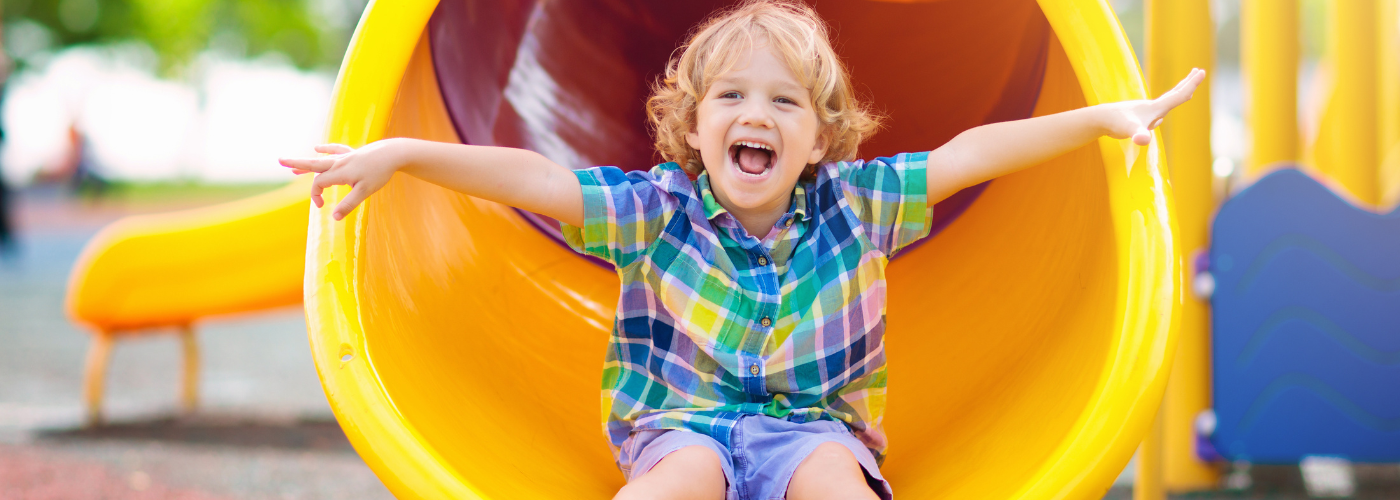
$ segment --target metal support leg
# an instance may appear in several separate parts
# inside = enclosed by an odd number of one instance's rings
[[[183,368],[181,392],[181,398],[182,410],[186,413],[192,413],[196,408],[198,403],[199,363],[199,355],[197,341],[194,328],[190,325],[183,325],[179,333],[181,341],[183,354]]]
[[[94,335],[86,361],[84,384],[84,398],[87,408],[87,425],[92,426],[100,425],[102,421],[102,405],[105,375],[113,343],[112,335],[107,332],[99,332]]]

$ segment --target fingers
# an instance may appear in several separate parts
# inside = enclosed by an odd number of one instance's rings
[[[319,153],[330,154],[346,154],[354,150],[347,145],[331,143],[333,144],[324,144],[316,146],[314,150]]]
[[[333,219],[337,221],[341,220],[366,199],[372,190],[365,185],[367,183],[359,183],[337,204],[332,214]]]
[[[1182,80],[1169,92],[1180,93],[1184,92],[1189,96],[1201,82],[1203,80],[1205,72],[1198,68],[1193,68],[1183,80]]]
[[[1150,141],[1150,131],[1161,125],[1162,121],[1171,110],[1189,101],[1192,97],[1195,91],[1204,80],[1206,72],[1198,68],[1193,68],[1184,79],[1179,82],[1174,88],[1164,93],[1144,108],[1139,116],[1151,124],[1144,130],[1149,131],[1146,136]],[[1135,133],[1133,142],[1139,142],[1138,137]]]
[[[321,208],[324,205],[323,194],[324,189],[338,184],[346,184],[346,182],[339,180],[337,173],[324,173],[317,175],[312,182],[311,193],[311,199],[317,208]]]
[[[1205,76],[1205,71],[1198,68],[1193,68],[1183,80],[1182,80],[1172,89],[1164,93],[1152,103],[1165,113],[1165,112],[1186,102],[1193,96],[1194,92],[1203,81]]]
[[[317,208],[323,207],[325,203],[324,196],[324,190],[336,185],[351,185],[352,189],[341,200],[332,211],[332,218],[337,221],[341,220],[352,211],[377,189],[369,182],[362,179],[344,178],[343,170],[317,175],[312,182],[311,193],[311,199]]]
[[[310,173],[318,174],[312,183],[310,198],[318,209],[324,205],[323,193],[324,189],[333,185],[347,183],[339,179],[338,171],[331,173],[331,169],[348,153],[352,153],[354,149],[341,144],[324,144],[315,146],[314,151],[330,156],[312,158],[280,158],[279,163],[283,166],[291,169],[294,174],[299,175]]]
[[[296,175],[313,172],[327,172],[343,155],[354,151],[354,149],[341,144],[323,144],[313,147],[317,153],[332,155],[314,158],[279,158],[279,162],[282,166],[291,168]]]
[[[320,208],[323,206],[324,202],[322,197],[323,187],[318,185],[313,180],[313,184],[311,190],[310,198],[316,208]]]
[[[279,158],[279,164],[297,171],[310,172],[324,172],[330,169],[338,158],[336,157],[321,157],[319,158]]]
[[[1151,132],[1145,128],[1140,128],[1133,134],[1131,138],[1134,143],[1140,146],[1146,146],[1151,142],[1152,136]]]
[[[1205,71],[1198,68],[1193,68],[1184,79],[1179,82],[1171,91],[1185,91],[1189,93],[1200,83],[1199,79],[1203,79]],[[1191,87],[1188,89],[1188,85]]]

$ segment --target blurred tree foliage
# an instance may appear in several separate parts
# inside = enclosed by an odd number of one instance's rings
[[[365,0],[2,0],[3,16],[7,30],[16,22],[34,22],[46,28],[53,48],[77,44],[118,42],[135,39],[150,45],[158,55],[162,73],[178,72],[203,50],[212,48],[233,56],[257,56],[272,51],[283,53],[298,67],[308,68],[338,65]]]

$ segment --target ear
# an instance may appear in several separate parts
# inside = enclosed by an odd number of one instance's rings
[[[701,146],[699,138],[698,133],[693,127],[686,135],[686,141],[691,148],[697,151],[701,150]]]
[[[813,149],[810,154],[807,162],[809,165],[819,163],[825,156],[830,144],[830,135],[828,127],[822,127],[822,129],[818,134],[817,139],[814,144]]]

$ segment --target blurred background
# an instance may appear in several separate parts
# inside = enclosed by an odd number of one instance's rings
[[[65,318],[63,303],[68,274],[83,245],[104,225],[126,215],[168,211],[242,198],[282,186],[293,177],[275,162],[278,156],[309,154],[323,135],[335,73],[366,0],[4,0],[3,5],[0,117],[0,170],[3,174],[0,216],[0,498],[391,498],[349,446],[332,417],[311,362],[300,308],[200,323],[199,336],[202,358],[200,411],[177,418],[180,347],[166,334],[124,341],[114,349],[108,372],[106,403],[108,425],[94,430],[83,425],[82,366],[92,337]]]
[[[69,272],[83,245],[104,225],[126,215],[176,210],[237,199],[283,186],[293,177],[275,162],[278,156],[307,155],[323,136],[335,74],[366,0],[3,0],[0,118],[0,328],[0,498],[386,498],[390,496],[349,447],[331,415],[310,357],[300,308],[201,322],[198,335],[203,359],[200,408],[193,416],[178,413],[179,345],[161,334],[118,344],[108,368],[106,400],[108,425],[94,429],[83,425],[82,370],[90,336],[65,318],[63,302]],[[1211,83],[1213,171],[1220,178],[1230,177],[1248,154],[1239,63],[1239,0],[1211,1],[1217,51]],[[1329,40],[1326,0],[1301,0],[1302,61],[1298,75],[1300,127],[1304,144],[1317,132],[1324,83],[1317,67]],[[1144,6],[1142,0],[1110,0],[1140,59],[1144,60]],[[1133,478],[1131,465],[1110,495],[1126,498]],[[1267,498],[1306,498],[1300,487],[1272,492]],[[1297,481],[1285,471],[1279,485]]]
[[[174,0],[8,0],[4,2],[4,53],[11,59],[3,112],[7,135],[2,157],[6,180],[17,185],[76,177],[79,187],[99,190],[107,183],[273,183],[287,180],[286,173],[267,160],[278,155],[302,152],[321,135],[335,72],[364,2],[357,0]]]

